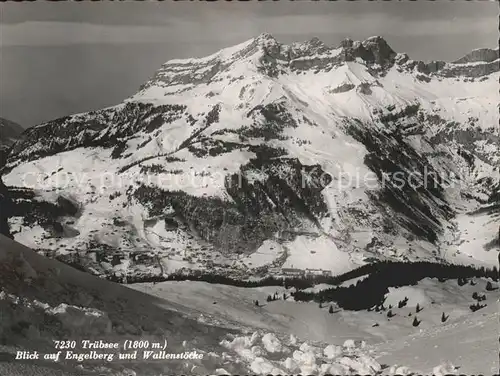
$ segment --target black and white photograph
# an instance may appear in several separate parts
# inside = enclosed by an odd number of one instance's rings
[[[0,376],[361,375],[499,375],[500,154],[499,9],[498,1],[307,1],[202,1],[39,1],[0,2]]]

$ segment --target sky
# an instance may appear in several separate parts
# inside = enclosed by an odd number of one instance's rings
[[[452,1],[448,0],[390,1],[283,1],[209,2],[197,1],[133,2],[0,2],[0,116],[17,122],[26,127],[67,115],[115,105],[136,92],[164,62],[171,59],[204,56],[267,32],[283,43],[306,40],[317,37],[329,45],[336,46],[346,37],[356,40],[362,40],[374,35],[382,35],[396,52],[407,52],[412,59],[452,61],[477,48],[498,46],[498,3],[491,1]]]

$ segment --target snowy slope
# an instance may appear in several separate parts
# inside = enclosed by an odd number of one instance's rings
[[[473,256],[466,259],[454,256],[469,227],[462,218],[494,199],[494,189],[500,186],[498,119],[498,51],[475,53],[463,61],[426,63],[411,60],[407,55],[394,52],[381,37],[372,37],[362,42],[344,41],[338,48],[330,48],[317,39],[287,46],[265,34],[204,58],[168,61],[136,94],[114,107],[57,119],[30,129],[11,151],[4,180],[7,185],[33,188],[37,200],[52,203],[50,218],[41,218],[27,214],[37,210],[22,208],[11,222],[17,240],[98,275],[140,277],[197,269],[238,277],[265,275],[270,267],[324,268],[336,274],[373,259],[432,259],[489,264],[495,260],[495,220],[484,220],[485,240],[461,245],[459,253]],[[60,196],[74,203],[75,210],[69,212],[56,203]],[[399,187],[396,174],[401,173],[406,183]],[[438,183],[424,174],[439,175]],[[19,202],[29,193],[18,193]]]
[[[382,354],[377,360],[381,363],[388,364],[398,364],[407,366],[411,370],[426,372],[433,370],[435,375],[452,373],[450,365],[456,367],[459,374],[498,374],[499,370],[498,345],[498,323],[499,319],[498,302],[482,310],[480,314],[451,323],[438,330],[434,328],[422,331],[413,335],[376,346],[376,351]]]
[[[220,315],[199,315],[201,306],[205,311],[214,305],[206,297],[194,304],[194,300],[182,299],[179,303],[173,293],[155,297],[100,279],[39,255],[27,248],[0,235],[0,259],[2,267],[0,275],[0,335],[0,374],[12,376],[72,376],[81,375],[138,376],[156,374],[220,375],[225,374],[295,374],[300,373],[317,375],[334,374],[379,374],[383,367],[374,358],[377,354],[367,349],[364,341],[347,338],[340,343],[311,341],[307,337],[299,338],[277,329],[250,322],[242,323]],[[177,354],[195,350],[204,356],[202,360],[150,360],[126,361],[117,359],[116,353],[110,349],[96,352],[116,354],[112,361],[30,360],[14,360],[17,351],[37,351],[41,354],[54,353],[54,340],[75,340],[79,345],[83,339],[122,343],[126,339],[133,340],[168,341],[167,352]],[[241,300],[236,308],[257,311],[253,303]],[[75,352],[91,353],[77,345]],[[63,349],[63,358],[67,352]]]
[[[79,374],[85,371],[90,374],[111,375],[158,373],[165,372],[185,372],[196,364],[200,373],[214,371],[218,361],[207,355],[210,351],[221,354],[223,348],[218,344],[230,331],[220,327],[207,325],[188,318],[176,312],[176,305],[138,293],[123,286],[105,281],[74,269],[56,261],[40,256],[31,250],[0,235],[0,254],[2,269],[0,276],[0,312],[2,316],[0,330],[2,334],[0,371],[1,375],[24,376],[47,374],[43,369],[34,369],[33,364],[51,369],[54,375],[63,374],[62,370],[68,370],[70,375]],[[135,364],[117,361],[98,364],[90,362],[79,363],[68,361],[55,363],[51,361],[40,362],[28,361],[13,361],[13,354],[17,350],[36,350],[42,353],[54,353],[54,340],[100,340],[123,343],[124,339],[138,339],[163,342],[166,337],[169,342],[169,351],[173,353],[196,349],[207,354],[205,361],[195,361],[190,364],[140,361]]]
[[[386,310],[381,312],[369,311],[346,311],[336,308],[329,314],[329,303],[320,308],[317,303],[296,302],[290,296],[291,290],[278,287],[242,288],[199,282],[166,282],[155,284],[136,284],[133,288],[158,297],[166,297],[182,306],[181,310],[191,312],[194,316],[209,321],[214,319],[227,320],[235,327],[254,327],[264,332],[268,330],[289,334],[313,344],[326,343],[334,346],[341,346],[348,340],[366,343],[366,349],[380,364],[388,366],[382,374],[405,374],[403,367],[418,374],[441,374],[434,370],[437,366],[449,367],[442,374],[493,374],[498,367],[498,344],[497,327],[499,318],[497,297],[499,291],[486,291],[486,279],[472,279],[462,287],[454,280],[439,282],[435,279],[424,279],[414,286],[390,288],[384,303]],[[487,306],[472,313],[468,306],[476,301],[472,297],[474,293],[485,296]],[[266,303],[266,296],[278,293],[278,300]],[[417,328],[411,324],[416,316],[420,322]],[[407,304],[399,309],[398,303],[408,298]],[[256,299],[261,303],[258,308],[253,303]],[[389,306],[394,316],[388,318]],[[281,298],[284,292],[287,297],[286,301]],[[443,312],[447,321],[441,321]],[[457,369],[450,368],[452,363]]]

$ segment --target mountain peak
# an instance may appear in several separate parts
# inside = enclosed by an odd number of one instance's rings
[[[281,51],[282,44],[277,41],[271,34],[267,33],[263,33],[258,36],[252,40],[252,45],[260,47],[264,52],[264,53],[269,55],[273,57],[278,57]]]
[[[391,66],[397,54],[389,45],[383,37],[379,36],[372,36],[361,42],[359,41],[354,41],[348,37],[342,40],[339,47],[343,50],[343,57],[348,61],[356,58],[360,58],[366,62],[378,64],[381,66]]]
[[[260,43],[273,42],[277,43],[277,40],[269,33],[266,32],[262,33],[253,39],[255,41]]]
[[[386,40],[381,36],[373,36],[366,38],[363,42],[363,44],[369,44],[384,45],[388,46],[388,44]]]

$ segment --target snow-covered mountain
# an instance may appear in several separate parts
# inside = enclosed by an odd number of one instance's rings
[[[272,267],[321,268],[336,274],[373,259],[433,259],[496,265],[497,229],[500,218],[498,199],[500,192],[500,138],[498,116],[499,50],[479,49],[452,63],[415,61],[403,53],[396,53],[382,37],[372,37],[362,42],[346,40],[333,49],[317,39],[283,46],[267,33],[207,57],[167,61],[136,94],[114,107],[57,119],[28,129],[9,153],[4,179],[17,202],[16,213],[10,221],[16,240],[98,275],[150,276],[195,269],[239,277],[265,275]]]

